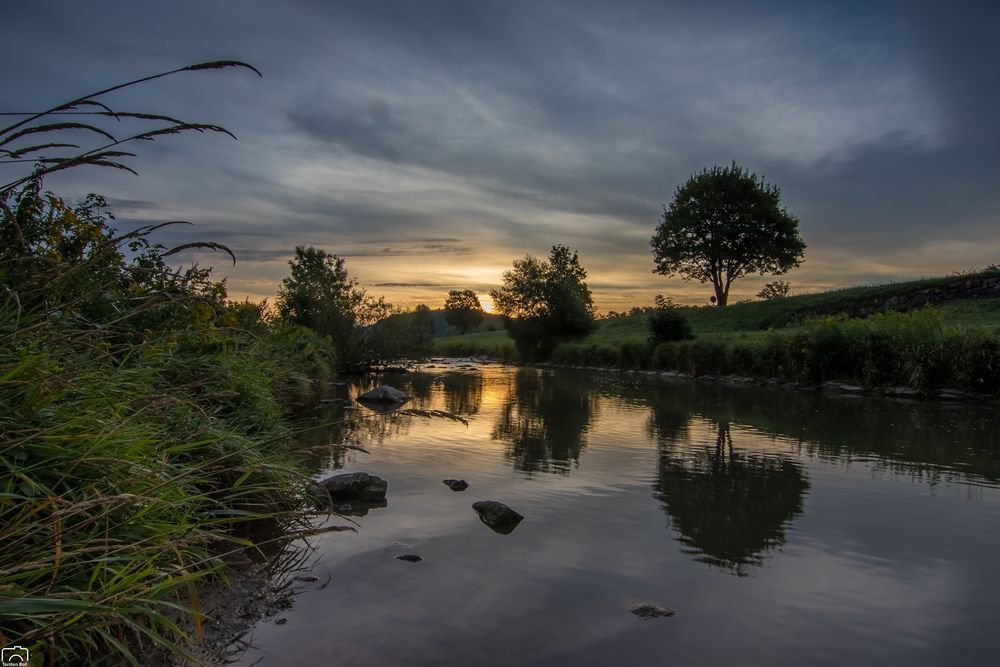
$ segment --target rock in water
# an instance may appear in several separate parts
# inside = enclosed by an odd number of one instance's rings
[[[465,480],[447,479],[442,481],[453,491],[462,491],[468,488],[469,484]]]
[[[406,555],[401,555],[394,557],[398,560],[409,562],[419,562],[423,560],[421,556],[413,554],[404,554]]]
[[[357,400],[360,402],[385,403],[391,404],[398,403],[403,403],[410,400],[410,397],[399,390],[388,385],[381,385],[366,393],[359,396]]]
[[[662,606],[649,604],[635,604],[630,607],[630,611],[644,620],[661,617],[667,617],[675,615],[675,611]]]
[[[524,517],[506,505],[497,501],[488,500],[475,502],[472,506],[482,522],[496,532],[507,535],[512,532],[523,519]]]
[[[387,488],[387,481],[377,476],[364,472],[355,472],[353,473],[344,473],[332,476],[319,482],[328,492],[332,498],[339,500],[362,500],[368,502],[377,502],[385,499]]]

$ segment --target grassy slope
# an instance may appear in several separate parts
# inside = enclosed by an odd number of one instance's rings
[[[804,320],[823,315],[842,313],[852,314],[874,301],[883,301],[894,296],[904,295],[954,282],[958,278],[946,277],[871,286],[859,286],[812,294],[793,296],[784,299],[733,304],[725,308],[703,307],[685,307],[683,311],[698,338],[723,341],[756,338],[770,329],[791,329]],[[949,317],[960,319],[969,325],[981,327],[991,333],[1000,333],[1000,298],[972,298],[952,301],[934,306]],[[643,314],[598,321],[598,330],[580,344],[587,345],[618,345],[626,342],[641,343],[647,340],[646,318]],[[459,336],[442,337],[435,340],[435,347],[442,352],[458,344],[486,349],[512,344],[505,331],[490,331]]]

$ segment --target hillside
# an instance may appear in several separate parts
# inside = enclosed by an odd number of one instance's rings
[[[450,325],[444,318],[444,308],[430,311],[434,318],[434,336],[458,336],[458,329]],[[483,313],[483,323],[479,325],[478,330],[485,333],[492,331],[498,331],[503,329],[503,318],[498,315],[494,315],[491,313]]]
[[[949,316],[996,333],[1000,332],[1000,270],[990,270],[967,275],[925,279],[887,284],[849,287],[820,293],[800,295],[767,301],[736,303],[725,308],[707,307],[681,307],[697,336],[712,339],[746,338],[768,330],[792,328],[811,319],[834,315],[858,318],[881,312],[914,310],[929,304]],[[644,342],[648,335],[645,315],[635,314],[599,320],[597,331],[580,344],[586,345],[609,345]],[[435,344],[442,350],[460,344],[486,348],[511,344],[506,332],[499,330],[440,337]]]

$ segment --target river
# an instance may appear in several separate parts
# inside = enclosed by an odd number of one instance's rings
[[[334,533],[310,538],[309,571],[284,574],[318,579],[298,584],[292,608],[257,624],[237,665],[721,665],[996,665],[1000,603],[1000,421],[994,406],[920,402],[702,383],[644,375],[526,368],[468,360],[433,360],[418,371],[383,378],[415,398],[405,407],[448,410],[469,422],[327,407],[316,419],[348,422],[310,432],[302,446],[315,447],[317,479],[336,471],[368,471],[389,480],[387,505],[355,517],[357,533]],[[481,522],[470,505],[485,499],[502,501],[526,517],[509,535],[495,532]],[[643,620],[629,611],[640,602],[670,607],[676,615]],[[338,386],[336,396],[350,399],[373,384]],[[448,477],[468,480],[469,489],[456,493],[441,482]],[[357,445],[367,450],[322,449],[330,442]],[[420,563],[397,560],[402,554],[420,555]]]

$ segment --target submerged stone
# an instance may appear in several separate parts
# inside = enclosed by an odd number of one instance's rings
[[[405,554],[394,557],[398,560],[409,562],[419,562],[423,560],[421,556],[413,554]]]
[[[501,534],[509,534],[514,530],[524,517],[506,505],[497,501],[487,500],[475,502],[472,506],[479,516],[480,520],[494,531]]]
[[[662,606],[649,604],[635,604],[630,607],[630,611],[644,620],[661,617],[669,617],[675,614],[674,610]]]
[[[468,488],[469,484],[465,480],[453,479],[447,479],[442,481],[446,485],[453,491],[462,491]]]

